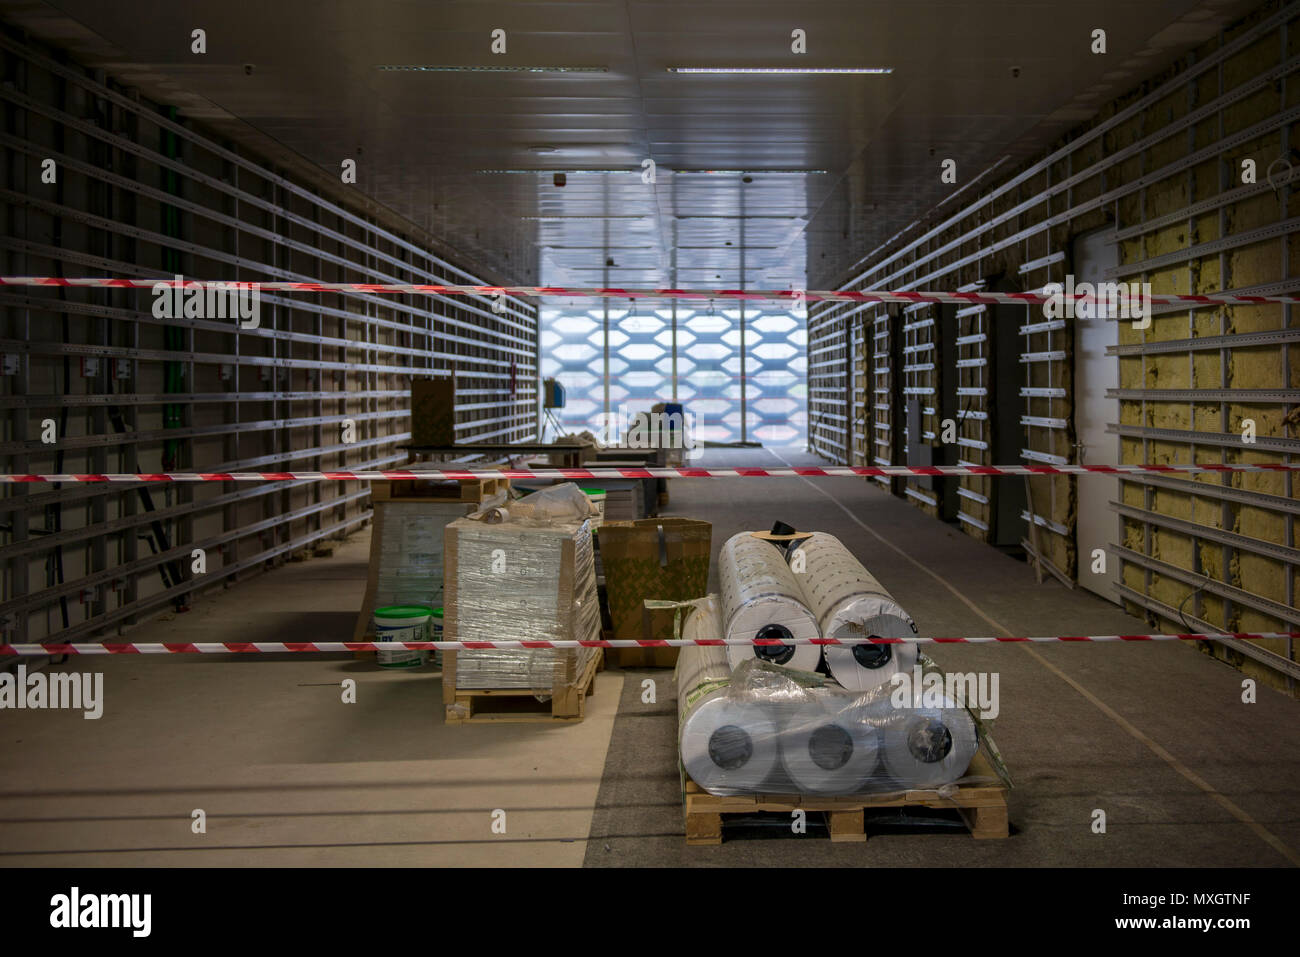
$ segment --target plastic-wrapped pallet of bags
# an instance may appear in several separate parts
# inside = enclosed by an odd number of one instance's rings
[[[385,502],[378,508],[375,534],[379,540],[375,578],[375,606],[422,605],[434,607],[442,604],[443,580],[443,542],[445,526],[473,510],[474,506],[463,503],[408,503],[399,499]]]
[[[506,507],[456,521],[446,527],[445,554],[445,640],[474,641],[598,639],[600,620],[595,578],[590,502],[576,486],[568,483],[531,494]],[[543,699],[556,688],[576,683],[596,649],[463,649],[454,653],[455,687],[469,689],[532,689]]]

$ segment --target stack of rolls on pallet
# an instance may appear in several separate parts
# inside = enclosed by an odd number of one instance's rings
[[[943,692],[943,674],[909,642],[850,646],[792,645],[684,647],[677,671],[680,752],[684,771],[703,789],[714,794],[790,793],[844,796],[937,788],[962,780],[981,743],[976,721],[962,702]],[[912,619],[835,537],[821,532],[797,539],[786,549],[746,532],[725,542],[718,562],[723,595],[694,603],[682,630],[685,638],[911,638],[916,632]]]

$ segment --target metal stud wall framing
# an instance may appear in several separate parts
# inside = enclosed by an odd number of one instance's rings
[[[101,472],[384,467],[405,461],[412,377],[456,375],[458,440],[525,441],[537,432],[537,310],[532,303],[510,299],[498,313],[486,297],[264,294],[257,329],[219,318],[155,318],[149,291],[39,291],[2,293],[0,400],[7,428],[0,442],[6,472]],[[392,216],[372,212],[341,183],[326,194],[111,81],[8,34],[0,34],[0,199],[6,224],[0,248],[7,274],[400,282],[485,283],[437,254]],[[77,639],[124,626],[168,606],[185,607],[195,592],[356,530],[370,515],[366,485],[279,482],[253,486],[10,486],[1,506],[4,589],[0,621],[6,640]],[[194,549],[205,551],[206,570],[196,575]],[[53,160],[55,183],[42,181],[45,160]]]
[[[901,390],[901,374],[896,361],[899,320],[896,309],[894,315],[878,304],[868,315],[871,319],[868,328],[870,334],[869,357],[871,414],[868,418],[867,440],[870,458],[866,464],[875,465],[900,464],[895,461],[895,454],[901,440],[894,413],[900,404]],[[875,481],[887,488],[893,488],[894,480],[877,477]]]
[[[1300,169],[1294,153],[1300,109],[1299,3],[1270,3],[1108,109],[1042,159],[974,185],[957,208],[942,210],[863,259],[863,267],[838,285],[845,289],[953,289],[992,276],[1032,289],[1066,277],[1072,238],[1098,228],[1111,228],[1119,245],[1119,281],[1150,281],[1157,292],[1296,291],[1300,238],[1292,194]],[[1111,354],[1121,364],[1121,388],[1113,391],[1119,461],[1288,461],[1296,452],[1300,373],[1292,358],[1299,335],[1291,307],[1160,310],[1145,334],[1121,321]],[[1201,481],[1124,480],[1112,556],[1123,563],[1122,597],[1161,620],[1183,600],[1186,615],[1234,630],[1296,623],[1295,488],[1289,476],[1261,480],[1235,474]],[[1074,461],[1073,320],[1049,320],[1040,309],[990,313],[1021,336],[1022,461],[1050,464]],[[904,408],[889,405],[889,368],[907,368],[904,392],[927,400],[926,330],[908,329],[902,342],[892,342],[878,305],[820,302],[809,311],[810,354],[834,355],[838,336],[858,314],[873,316],[879,337],[871,362],[877,403],[861,437],[879,464],[888,459],[890,430],[906,428]],[[1043,554],[1061,575],[1076,576],[1074,479],[1045,477],[1031,482],[1029,511]],[[814,451],[837,463],[860,440],[825,427],[809,436]],[[958,361],[977,358],[979,328],[959,318]],[[813,415],[833,424],[844,410],[827,390]],[[983,488],[966,480],[959,507],[971,518]],[[979,442],[987,423],[964,415],[959,435]],[[959,365],[957,389],[977,389],[975,362]],[[1252,657],[1295,660],[1295,648],[1279,644]],[[1259,435],[1251,446],[1242,442],[1242,419],[1254,417]],[[1257,181],[1242,182],[1242,161],[1256,159]],[[961,461],[981,461],[975,446],[963,442]],[[1182,354],[1176,377],[1163,363]],[[980,535],[979,525],[962,518],[966,532]],[[1274,159],[1290,155],[1294,172]],[[904,316],[904,329],[926,310]],[[1166,316],[1181,316],[1177,331]]]
[[[848,397],[851,392],[853,370],[848,331],[851,318],[845,317],[843,322],[822,322],[815,333],[809,330],[807,375],[808,387],[808,445],[811,450],[833,461],[843,463],[847,461],[851,447],[851,433]]]
[[[937,402],[940,378],[937,350],[937,319],[940,307],[929,304],[904,307],[902,326],[902,347],[903,411],[902,426],[905,446],[918,443],[918,437],[911,434],[906,417],[906,404],[914,399],[921,404],[920,440],[929,444],[938,438],[939,422]],[[922,488],[917,480],[909,479],[903,485],[904,494],[912,499],[932,508],[937,508],[939,503],[933,492]]]
[[[956,388],[957,455],[955,465],[995,465],[990,458],[989,381],[990,310],[983,305],[955,309],[957,336],[952,346],[958,351],[954,363],[957,377]],[[991,516],[991,480],[986,477],[962,477],[955,492],[961,500],[958,504],[957,518],[974,537],[986,540],[989,536]]]
[[[1260,61],[1278,64],[1266,73],[1273,83],[1247,100],[1232,95],[1241,85],[1241,63],[1220,61],[1186,89],[1186,111],[1201,118],[1185,132],[1185,153],[1204,159],[1163,180],[1153,177],[1137,196],[1116,202],[1116,224],[1121,256],[1115,279],[1151,282],[1154,289],[1203,290],[1223,284],[1294,287],[1298,229],[1293,199],[1294,140],[1300,94],[1294,73],[1300,63],[1295,5],[1274,34],[1258,38],[1254,48]],[[1189,456],[1198,461],[1289,461],[1300,451],[1296,415],[1300,408],[1300,371],[1293,367],[1291,343],[1300,338],[1291,306],[1186,311],[1159,308],[1150,329],[1119,323],[1118,345],[1108,350],[1121,365],[1120,387],[1108,393],[1120,406],[1119,422],[1109,426],[1127,457],[1158,461]],[[1300,556],[1295,536],[1296,490],[1290,475],[1263,480],[1227,475],[1177,483],[1121,482],[1115,507],[1121,518],[1119,554],[1125,598],[1158,614],[1160,599],[1176,606],[1178,619],[1213,619],[1244,631],[1259,621],[1300,624],[1296,601]],[[1273,181],[1262,194],[1242,182],[1242,157],[1253,158]],[[1263,650],[1295,662],[1294,642],[1277,640]],[[1185,209],[1169,211],[1169,187],[1180,186]],[[1247,445],[1242,437],[1247,419],[1256,422],[1257,436]],[[1197,147],[1206,142],[1233,144],[1220,153]],[[1167,386],[1163,389],[1133,389],[1137,383]]]

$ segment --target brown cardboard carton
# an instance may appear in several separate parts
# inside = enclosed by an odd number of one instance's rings
[[[707,594],[711,543],[711,526],[709,522],[683,518],[663,518],[605,523],[598,531],[601,558],[615,638],[672,638],[672,616],[654,615],[643,606],[646,599],[677,601],[703,597]]]

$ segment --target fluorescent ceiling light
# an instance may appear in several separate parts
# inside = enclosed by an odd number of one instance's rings
[[[731,214],[719,214],[715,215],[703,214],[678,214],[673,217],[679,220],[738,220],[742,219],[749,220],[792,220],[803,221],[805,217],[794,215],[760,214],[735,215]]]
[[[377,70],[393,72],[483,72],[506,73],[608,73],[608,66],[549,66],[483,65],[378,65]]]
[[[892,74],[893,68],[873,67],[692,67],[670,66],[665,69],[669,72],[688,74],[758,74],[791,75],[834,74],[841,75],[883,75]]]
[[[668,171],[678,174],[701,175],[792,175],[815,174],[825,174],[829,171],[822,169],[677,169]]]
[[[577,220],[637,220],[651,218],[649,214],[642,215],[554,215],[520,216],[520,220],[531,221],[554,221]]]
[[[641,168],[606,169],[548,169],[486,169],[475,171],[479,174],[510,175],[543,175],[548,176],[560,173],[568,175],[597,174],[623,174],[642,173]]]
[[[571,169],[552,168],[538,169],[485,169],[477,170],[477,174],[512,175],[550,175],[561,173],[568,175],[610,175],[641,174],[644,170],[640,167],[634,168],[605,168]],[[660,166],[659,172],[677,175],[793,175],[828,174],[829,170],[821,169],[675,169]]]

